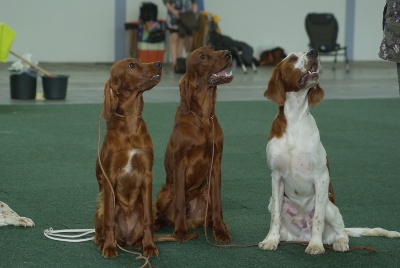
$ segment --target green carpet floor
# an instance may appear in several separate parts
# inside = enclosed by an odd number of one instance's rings
[[[97,192],[97,184],[94,171],[97,148],[97,124],[102,105],[13,105],[0,107],[0,200],[8,204],[21,215],[32,218],[36,224],[35,228],[0,227],[0,267],[139,267],[142,263],[132,255],[121,252],[118,258],[107,260],[102,258],[94,242],[67,243],[50,240],[43,236],[43,229],[92,228]],[[400,99],[375,99],[370,100],[326,100],[312,110],[320,130],[322,141],[328,154],[337,202],[347,227],[379,227],[400,231]],[[265,148],[270,125],[278,110],[270,101],[254,102],[222,102],[217,104],[217,113],[225,134],[222,173],[222,193],[224,217],[235,243],[244,244],[258,243],[266,236],[269,226],[268,201],[271,193],[270,172],[266,164]],[[362,238],[350,238],[350,248],[361,245],[375,248],[376,253],[361,251],[342,253],[327,250],[324,255],[311,256],[304,253],[305,247],[300,245],[280,245],[277,251],[263,251],[255,247],[220,249],[207,244],[202,229],[198,229],[199,238],[185,243],[158,243],[160,257],[150,259],[154,267],[400,267],[400,239],[370,237]],[[153,193],[154,197],[164,181],[163,155],[172,127],[176,103],[145,104],[144,116],[155,146],[154,185]],[[170,233],[173,229],[163,229],[163,233]]]

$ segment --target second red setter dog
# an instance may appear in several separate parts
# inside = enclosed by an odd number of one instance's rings
[[[202,226],[206,216],[208,225],[213,227],[215,240],[226,242],[232,240],[223,221],[221,198],[221,161],[223,145],[223,133],[215,112],[216,93],[217,85],[231,82],[233,78],[232,74],[223,70],[230,66],[232,61],[231,53],[227,51],[215,51],[208,47],[204,47],[196,50],[188,55],[186,63],[187,69],[179,84],[180,90],[180,104],[176,112],[173,130],[167,145],[164,162],[166,173],[166,183],[159,192],[156,203],[156,226],[169,225],[175,228],[173,235],[176,240],[183,241],[189,240],[197,236],[197,234],[189,234],[187,230]],[[208,216],[206,214],[207,198],[209,202]]]
[[[117,257],[117,245],[134,245],[138,247],[143,247],[143,256],[158,256],[158,251],[154,244],[153,236],[152,189],[153,144],[141,114],[144,105],[142,93],[154,87],[160,81],[162,72],[162,64],[158,62],[145,64],[136,59],[125,59],[117,62],[111,67],[110,78],[106,83],[104,90],[104,101],[103,116],[106,120],[107,130],[101,150],[96,165],[96,174],[99,186],[99,195],[95,217],[95,240],[102,252],[103,258]]]

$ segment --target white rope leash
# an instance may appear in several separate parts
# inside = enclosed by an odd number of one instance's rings
[[[44,235],[48,238],[54,240],[66,242],[82,242],[89,241],[94,239],[94,236],[85,238],[77,239],[76,238],[84,237],[85,236],[92,233],[96,233],[94,229],[73,229],[55,230],[51,227],[48,229],[44,230]],[[98,157],[101,169],[106,179],[110,186],[112,193],[113,196],[115,196],[112,186],[101,164],[100,153],[100,144],[101,121],[102,115],[100,114],[98,122],[98,143],[97,145]],[[81,234],[73,235],[63,235],[59,233],[79,233]],[[114,208],[115,206],[115,197],[114,199]],[[138,113],[133,116],[140,114]],[[117,115],[120,116],[122,115]]]
[[[48,238],[54,240],[66,242],[82,242],[89,241],[94,239],[94,236],[82,238],[79,238],[86,236],[95,232],[95,230],[93,229],[71,229],[57,230],[53,230],[53,228],[48,229],[44,230],[44,235]],[[62,233],[78,233],[80,234],[71,235],[59,234]]]

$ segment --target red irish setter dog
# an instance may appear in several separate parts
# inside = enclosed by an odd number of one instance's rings
[[[96,174],[99,187],[99,194],[95,216],[95,240],[102,252],[103,257],[109,258],[118,256],[117,245],[134,245],[138,247],[142,247],[144,256],[157,256],[158,252],[153,239],[152,188],[153,144],[141,114],[144,105],[142,93],[152,88],[160,82],[162,71],[162,64],[158,62],[145,64],[139,60],[130,58],[118,61],[112,66],[109,80],[105,83],[104,94],[104,105],[102,114],[106,121],[107,129],[103,144],[96,163]]]
[[[186,72],[179,83],[180,93],[180,104],[176,112],[173,130],[167,145],[164,162],[166,173],[166,183],[158,194],[156,204],[156,218],[155,225],[156,229],[164,225],[175,226],[173,237],[179,241],[185,241],[195,238],[198,234],[189,234],[187,230],[202,226],[207,216],[207,224],[213,228],[214,236],[217,241],[228,242],[231,238],[226,226],[223,221],[221,198],[221,161],[223,145],[223,133],[215,112],[216,93],[217,85],[231,82],[233,78],[232,74],[224,71],[232,62],[230,51],[215,51],[208,47],[202,47],[190,53],[186,61]],[[207,199],[209,205],[206,216]]]

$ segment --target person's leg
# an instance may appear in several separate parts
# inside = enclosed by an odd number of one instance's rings
[[[170,35],[170,57],[173,65],[175,65],[177,56],[178,43],[179,37],[177,32],[172,32],[171,30]]]
[[[193,50],[193,36],[189,35],[185,36],[185,50],[188,54],[189,53]]]
[[[398,78],[399,90],[399,94],[400,92],[400,63],[395,64],[397,65],[397,74]]]
[[[183,50],[185,41],[185,37],[178,37],[177,48],[176,52],[176,56],[177,58],[182,57],[183,53]]]

